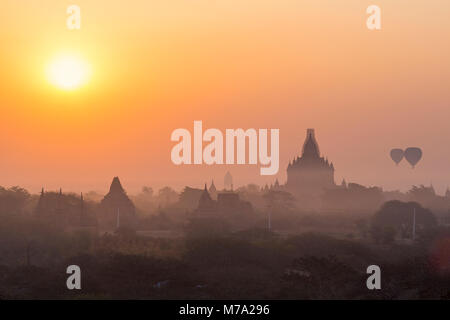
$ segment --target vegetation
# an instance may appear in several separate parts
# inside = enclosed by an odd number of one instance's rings
[[[36,198],[19,188],[0,190],[7,206],[0,213],[0,298],[7,299],[273,299],[449,299],[450,286],[449,227],[437,225],[431,212],[416,203],[387,202],[372,216],[361,217],[327,216],[312,213],[300,214],[291,206],[283,208],[278,199],[289,195],[274,193],[265,198],[273,211],[271,232],[267,228],[267,211],[258,211],[252,216],[233,222],[232,227],[227,219],[215,218],[197,221],[169,207],[160,208],[155,215],[141,217],[140,226],[147,230],[180,232],[179,236],[155,236],[124,228],[111,232],[90,233],[82,230],[69,232],[43,222],[32,214],[32,203],[36,204]],[[80,266],[82,274],[82,290],[67,290],[66,285],[66,268],[73,264]],[[367,267],[374,264],[380,266],[382,273],[382,290],[368,290],[366,286]],[[409,228],[411,208],[416,210],[417,232],[414,243],[408,234],[402,235],[402,230]]]

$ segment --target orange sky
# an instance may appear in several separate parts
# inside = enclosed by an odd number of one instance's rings
[[[177,128],[192,128],[194,120],[202,120],[205,128],[280,128],[280,170],[277,176],[283,183],[287,162],[300,152],[306,128],[314,127],[322,153],[335,163],[337,183],[344,177],[349,181],[404,190],[413,184],[433,184],[440,193],[450,184],[450,128],[448,124],[450,117],[450,3],[446,0],[378,0],[374,1],[356,0],[289,0],[228,1],[190,0],[120,1],[2,0],[0,26],[0,186],[21,185],[34,192],[42,187],[78,191],[98,190],[105,191],[113,176],[118,175],[129,192],[136,192],[143,184],[158,188],[170,184],[178,189],[185,185],[198,186],[212,178],[222,187],[224,173],[230,169],[237,186],[251,182],[264,183],[273,181],[275,177],[260,177],[258,166],[174,166],[170,159],[170,133]],[[93,74],[89,83],[78,90],[65,92],[51,86],[45,76],[45,65],[61,52],[80,54],[92,67]],[[411,146],[422,147],[424,157],[414,171],[404,162],[397,168],[389,158],[389,149],[396,147],[405,148]],[[82,9],[82,27],[78,32],[66,29],[66,7],[74,2]],[[373,3],[382,8],[382,31],[369,31],[366,27],[366,8]]]

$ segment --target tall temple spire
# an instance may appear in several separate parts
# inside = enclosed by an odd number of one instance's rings
[[[201,196],[199,200],[197,211],[198,214],[205,214],[212,213],[214,210],[216,206],[215,207],[215,202],[211,197],[208,192],[206,183],[205,186]]]
[[[111,192],[115,192],[124,193],[125,192],[118,177],[116,177],[118,176],[114,177],[110,187],[110,194]]]
[[[315,137],[315,129],[307,129],[302,151],[301,157],[296,157],[293,162],[287,169],[287,179],[286,184],[282,186],[299,199],[304,198],[302,201],[305,207],[316,208],[320,206],[320,195],[325,189],[329,189],[335,187],[334,176],[334,164],[330,159],[321,156],[319,146]]]
[[[38,203],[35,209],[35,213],[38,215],[41,215],[45,213],[46,206],[45,205],[46,199],[43,197],[45,196],[44,187],[42,187],[40,196],[38,202]]]
[[[62,188],[60,188],[59,193],[57,198],[56,211],[59,215],[60,214],[62,210],[61,209]]]
[[[275,188],[279,188],[280,185],[278,179],[276,179],[274,186]]]
[[[102,227],[109,229],[117,229],[118,221],[120,228],[128,228],[135,229],[136,225],[136,211],[133,203],[127,195],[118,177],[114,177],[110,186],[109,191],[102,200],[100,204],[100,214],[102,217]]]
[[[227,171],[224,178],[224,189],[227,190],[232,190],[233,186],[233,179],[229,171]]]
[[[215,188],[214,180],[212,180],[209,190],[209,192],[213,192],[213,193],[217,191],[216,186]]]
[[[314,129],[307,129],[307,133],[305,141],[303,146],[302,153],[302,157],[307,158],[318,158],[320,157],[320,153],[318,144],[315,138],[315,133]]]
[[[205,182],[205,186],[202,194],[201,197],[200,201],[205,200],[209,201],[212,200],[207,189],[207,186]]]

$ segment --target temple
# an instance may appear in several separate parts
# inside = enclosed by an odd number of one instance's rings
[[[209,190],[209,193],[210,195],[213,200],[217,200],[217,190],[214,184],[214,181],[212,180]]]
[[[206,184],[199,200],[197,209],[194,212],[194,216],[199,217],[226,216],[232,214],[245,215],[253,212],[253,208],[250,202],[241,200],[239,197],[238,193],[230,191],[225,191],[217,193],[217,201],[212,199],[210,194],[208,191]]]
[[[224,178],[224,190],[233,190],[233,179],[229,171],[227,171]]]
[[[101,222],[102,229],[113,229],[125,228],[134,229],[136,225],[136,216],[135,207],[132,201],[130,200],[122,186],[118,177],[114,177],[107,195],[102,200],[100,205],[102,213]]]
[[[86,205],[82,193],[80,198],[73,194],[63,194],[61,189],[57,192],[45,192],[43,187],[36,207],[34,213],[39,220],[44,221],[49,225],[56,227],[63,230],[69,231],[93,228],[97,228],[97,219],[91,207]]]
[[[199,200],[198,207],[195,213],[199,216],[207,216],[211,214],[215,214],[217,211],[217,203],[211,197],[207,189],[206,183],[205,186],[201,196]]]
[[[307,129],[305,142],[304,142],[301,156],[294,159],[293,161],[289,163],[287,170],[287,182],[285,186],[287,190],[293,194],[297,199],[305,204],[310,204],[315,207],[317,202],[324,190],[336,187],[334,180],[334,168],[333,163],[329,163],[328,160],[321,156],[319,146],[316,140],[314,129]]]

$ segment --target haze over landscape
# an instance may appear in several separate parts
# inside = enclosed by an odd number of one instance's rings
[[[194,308],[221,299],[208,313],[221,316],[219,306],[224,303],[224,315],[244,314],[225,309],[227,298],[231,308],[260,305],[264,299],[264,315],[278,320],[276,300],[289,300],[280,307],[291,315],[305,310],[298,300],[450,300],[450,125],[450,25],[448,0],[261,0],[153,0],[0,1],[0,300],[156,300],[144,306],[146,315],[160,308],[168,319],[190,315],[205,316]],[[174,300],[171,306],[161,300]]]

